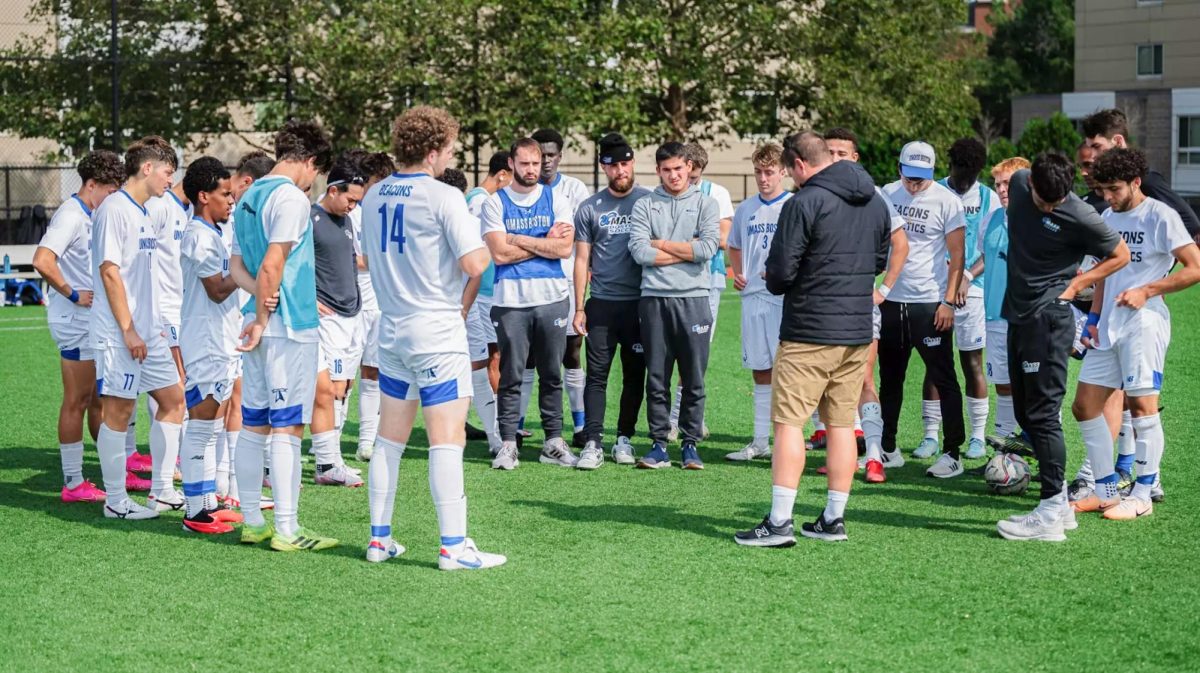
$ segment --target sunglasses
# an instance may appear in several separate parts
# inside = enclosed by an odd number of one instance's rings
[[[357,185],[361,186],[365,185],[366,179],[360,176],[354,176],[350,178],[342,180],[338,180],[327,183],[326,188],[344,185]]]

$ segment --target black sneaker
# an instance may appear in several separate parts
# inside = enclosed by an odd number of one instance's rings
[[[844,541],[848,539],[845,531],[844,520],[839,518],[831,522],[825,521],[823,511],[813,523],[804,523],[801,527],[801,534],[805,537],[829,541]]]
[[[478,441],[487,439],[487,435],[485,431],[474,427],[469,423],[465,423],[465,433],[467,441]]]
[[[734,536],[736,542],[741,545],[763,547],[789,547],[795,544],[793,520],[789,519],[781,525],[777,526],[772,524],[768,514],[758,526],[750,530],[737,532]]]

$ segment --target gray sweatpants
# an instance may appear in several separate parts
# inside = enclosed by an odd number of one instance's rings
[[[546,440],[562,436],[562,362],[566,346],[566,330],[570,320],[568,298],[552,304],[524,308],[492,307],[491,318],[496,325],[500,362],[500,379],[497,396],[497,414],[499,430],[502,441],[516,441],[518,420],[522,416],[521,401],[521,387],[527,360],[532,356],[539,379],[539,411]]]
[[[666,297],[643,297],[639,303],[642,339],[647,371],[647,417],[651,440],[665,443],[670,427],[671,396],[669,387],[674,368],[678,364],[682,394],[678,426],[682,438],[697,442],[701,441],[705,398],[704,377],[708,361],[713,320],[707,296],[682,298]]]

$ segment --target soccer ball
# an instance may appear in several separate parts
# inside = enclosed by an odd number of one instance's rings
[[[1029,466],[1023,458],[1015,454],[1009,453],[997,453],[985,466],[984,474],[985,480],[992,491],[1002,495],[1019,495],[1025,492],[1031,479],[1031,472]]]

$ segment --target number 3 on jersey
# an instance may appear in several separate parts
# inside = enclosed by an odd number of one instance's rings
[[[388,204],[381,205],[378,211],[381,217],[381,233],[380,237],[381,251],[386,254],[389,242],[395,242],[400,255],[404,253],[405,238],[403,234],[404,222],[404,205],[400,204],[395,206],[390,223],[390,231],[387,211]]]

